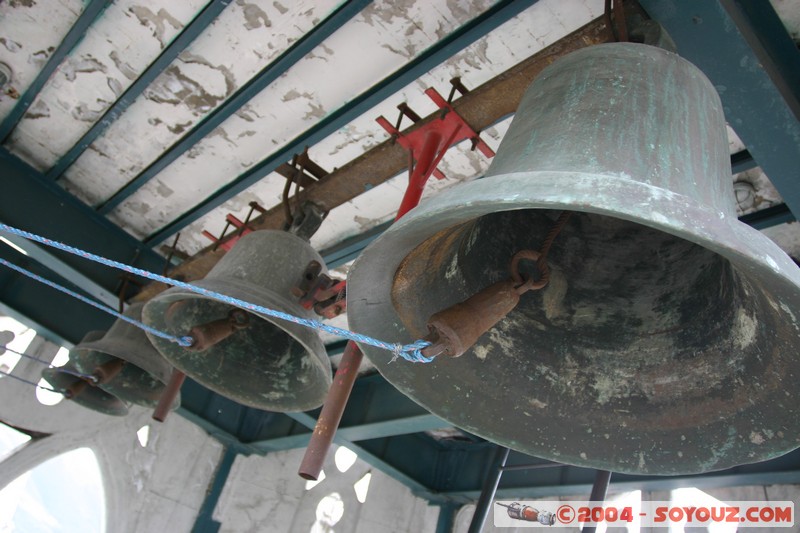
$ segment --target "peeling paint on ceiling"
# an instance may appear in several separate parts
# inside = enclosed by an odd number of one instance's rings
[[[109,214],[109,218],[137,237],[144,238],[176,218],[360,94],[493,5],[492,1],[427,0],[375,1]],[[256,75],[340,6],[338,0],[299,0],[294,2],[234,0],[82,154],[66,172],[59,184],[94,207],[110,198]],[[5,147],[44,172],[59,160],[207,4],[207,0],[117,0],[106,9],[56,71],[6,142]],[[397,103],[406,102],[423,117],[436,109],[422,91],[431,86],[446,94],[449,80],[458,75],[466,86],[475,88],[602,14],[603,0],[541,0],[309,149],[312,159],[328,170],[340,167],[389,138],[374,119],[381,114],[394,121]],[[13,87],[23,93],[84,8],[79,0],[0,3],[0,60],[13,67]],[[405,188],[406,176],[400,175],[333,210],[311,243],[322,249],[392,218]],[[184,229],[179,249],[191,255],[209,244],[200,231],[221,232],[227,212],[243,218],[252,200],[267,208],[279,205],[285,178],[275,172]],[[423,199],[484,173],[490,161],[463,144],[449,151],[440,165],[447,179],[429,184]],[[753,186],[753,204],[742,212],[779,204],[780,196],[759,168],[734,176],[740,196]],[[800,0],[770,0],[791,33],[797,36]],[[497,148],[510,118],[481,133],[490,146]],[[746,148],[730,126],[728,130],[731,154]],[[16,101],[3,95],[0,99],[0,118],[7,115]]]

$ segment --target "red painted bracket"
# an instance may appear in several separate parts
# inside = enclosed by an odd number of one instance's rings
[[[329,319],[338,316],[346,310],[346,281],[330,277],[322,271],[321,264],[313,260],[306,268],[303,274],[301,283],[292,289],[292,293],[298,297],[299,304],[306,309],[313,310],[317,314]]]
[[[201,234],[216,244],[214,248],[222,248],[227,251],[231,250],[241,237],[254,231],[248,225],[252,216],[255,211],[263,214],[267,211],[256,202],[249,202],[250,209],[244,223],[235,216],[231,214],[226,215],[226,224],[219,238],[215,236],[210,232],[204,229]],[[226,239],[225,236],[228,230],[232,226],[238,230]]]
[[[444,179],[444,174],[436,168],[447,150],[452,146],[468,139],[472,141],[472,148],[477,149],[487,157],[491,158],[496,154],[438,92],[435,88],[429,88],[424,92],[441,110],[440,116],[405,135],[399,131],[399,119],[397,126],[392,125],[385,117],[380,116],[376,120],[395,140],[409,152],[409,183],[396,218],[397,220],[417,205],[427,181],[432,174],[438,179]],[[408,112],[401,107],[401,120],[403,115],[409,116]]]

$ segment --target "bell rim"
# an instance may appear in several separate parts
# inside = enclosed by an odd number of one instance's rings
[[[111,358],[121,359],[136,366],[163,384],[167,384],[171,375],[171,367],[158,350],[153,346],[149,339],[145,335],[145,339],[152,348],[157,357],[165,363],[163,365],[149,364],[147,360],[144,360],[145,365],[139,364],[143,362],[136,355],[141,348],[136,342],[129,339],[123,339],[115,341],[109,341],[104,338],[84,344],[77,345],[73,348],[73,352],[80,354],[79,357],[92,357],[92,353],[98,353]],[[119,353],[122,355],[128,355],[132,358],[121,357],[113,352]],[[161,365],[163,368],[156,368]]]
[[[300,343],[309,354],[317,369],[323,372],[324,390],[319,399],[301,405],[292,411],[303,411],[319,407],[323,402],[332,381],[332,371],[330,362],[323,344],[319,337],[309,333],[308,329],[298,324],[284,321],[253,311],[245,309],[290,335],[296,342]],[[255,299],[267,302],[269,307],[291,314],[296,313],[296,309],[286,303],[284,298],[275,295],[257,286],[251,286],[246,289],[229,280],[216,278],[207,278],[191,282],[196,286],[249,302]],[[260,409],[271,410],[283,409],[279,404],[260,403],[252,402],[239,395],[232,396],[229,390],[221,391],[218,386],[203,379],[198,379],[169,354],[161,352],[165,360],[194,380],[206,387],[243,405]],[[178,299],[185,297],[220,301],[181,287],[173,287],[155,297],[151,302],[157,299]],[[154,346],[158,347],[162,340],[147,333]],[[148,316],[149,301],[143,313],[144,318]],[[313,391],[315,387],[312,382],[305,390]],[[149,319],[145,318],[145,322],[152,326]]]
[[[442,230],[494,212],[529,209],[564,210],[603,215],[640,224],[679,237],[708,249],[743,267],[758,266],[780,279],[788,281],[795,288],[796,296],[800,296],[800,268],[774,242],[757,230],[723,212],[709,209],[689,197],[618,175],[551,171],[535,171],[494,175],[461,184],[421,204],[389,228],[366,248],[354,262],[350,272],[358,272],[358,266],[368,254],[375,254],[384,238],[420,225],[430,230],[423,240]],[[589,202],[597,200],[598,184],[609,181],[625,187],[617,187],[604,201],[616,201],[619,209],[630,209],[630,200],[619,200],[641,191],[649,193],[653,201],[645,210],[651,214],[656,206],[663,206],[666,213],[674,209],[676,202],[685,202],[684,225],[669,224],[669,218],[661,214],[655,219],[646,215],[636,216],[608,208],[591,206]],[[558,186],[570,185],[565,181],[571,178],[586,179],[582,185],[586,196],[579,201],[565,201],[557,191]],[[679,230],[698,229],[697,221],[703,218],[717,223],[713,232],[688,234]],[[516,191],[504,192],[504,188],[516,179],[520,180]],[[356,284],[348,279],[348,295],[352,295]],[[523,190],[537,200],[525,200],[519,193]],[[532,183],[531,178],[548,178],[551,182]],[[403,257],[421,241],[415,240],[415,245],[404,248]],[[453,207],[458,207],[458,217],[451,216]],[[764,246],[772,250],[773,254],[764,254]],[[785,276],[787,272],[795,272],[794,277]],[[465,197],[479,198],[478,202]],[[498,205],[509,206],[498,210]],[[424,224],[418,221],[425,217]]]
[[[100,392],[112,397],[114,401],[114,408],[107,410],[100,410],[92,408],[89,401],[83,401],[79,395],[69,401],[71,401],[83,407],[104,415],[121,417],[129,415],[130,407],[127,402],[114,394],[100,388]],[[53,382],[46,377],[50,374],[55,378],[62,376],[70,376],[62,370],[78,370],[72,365],[66,365],[62,367],[47,368],[42,371],[42,376],[58,393],[62,394],[66,387]],[[89,388],[92,394],[96,394],[99,392],[94,388]]]
[[[791,259],[767,237],[739,220],[682,195],[619,175],[556,171],[530,171],[494,175],[459,185],[421,204],[400,220],[366,248],[351,267],[348,277],[348,320],[351,329],[365,335],[385,336],[388,330],[403,335],[383,340],[405,343],[413,341],[394,309],[391,296],[391,284],[382,284],[380,280],[392,279],[402,260],[417,246],[438,232],[495,212],[526,209],[565,210],[603,215],[640,224],[690,241],[727,259],[738,269],[751,275],[767,277],[781,287],[781,302],[793,302],[789,309],[800,308],[800,271]],[[414,398],[404,390],[403,375],[413,375],[426,365],[413,365],[415,370],[401,370],[409,365],[390,365],[384,351],[361,343],[360,347],[385,379],[415,402],[446,421],[484,437],[490,432],[469,426],[468,416],[441,412],[430,401]],[[776,457],[799,447],[800,441],[788,443],[780,452],[764,452],[760,455],[726,462],[724,457],[711,466],[694,463],[684,469],[669,474],[691,474],[718,470]],[[566,458],[543,449],[533,449],[511,438],[500,439],[495,436],[486,439],[544,458],[590,468],[610,468],[609,464],[573,456]],[[671,223],[666,213],[674,213],[680,207],[683,224]],[[641,474],[643,470],[624,465],[614,470],[622,473]],[[648,199],[631,211],[631,198]],[[603,208],[592,205],[602,196]],[[800,329],[790,310],[795,330]],[[687,229],[698,230],[689,235]]]

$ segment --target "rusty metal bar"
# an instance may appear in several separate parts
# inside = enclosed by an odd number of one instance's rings
[[[591,45],[616,41],[602,16],[537,53],[453,102],[453,107],[475,131],[481,131],[514,113],[527,86],[548,65],[560,57],[578,49]],[[408,155],[402,147],[388,140],[303,190],[304,198],[317,204],[324,210],[331,210],[349,201],[370,189],[398,175],[408,168]],[[174,269],[173,276],[181,275],[187,280],[202,279],[223,255],[219,250],[215,255],[209,246]],[[276,205],[251,222],[252,230],[267,229],[280,229],[285,221],[282,205]],[[135,301],[146,301],[167,288],[165,284],[151,283],[136,297]],[[438,111],[405,130],[406,134],[439,117]]]
[[[342,359],[336,372],[329,392],[317,421],[313,432],[299,469],[298,474],[306,480],[317,480],[341,419],[355,381],[364,354],[353,341],[348,341]]]
[[[184,373],[176,369],[174,369],[169,382],[166,386],[153,413],[152,418],[157,421],[164,422],[168,415],[186,377]]]
[[[605,500],[610,482],[612,472],[604,470],[598,470],[594,481],[590,497],[590,501],[596,503],[603,504]],[[596,529],[596,525],[586,525],[581,532],[585,533],[595,533]]]

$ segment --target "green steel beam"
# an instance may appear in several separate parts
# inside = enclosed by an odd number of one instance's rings
[[[0,237],[12,246],[19,250],[32,260],[38,262],[85,292],[99,302],[113,308],[118,306],[119,299],[117,295],[111,293],[91,279],[71,267],[50,253],[50,249],[19,236],[0,231]]]
[[[17,102],[12,110],[0,124],[0,144],[4,143],[51,76],[75,45],[81,40],[88,29],[110,3],[106,0],[92,0],[86,4],[83,11],[55,51],[51,55],[45,65],[31,84]]]
[[[742,140],[753,157],[778,190],[789,209],[796,215],[800,212],[800,107],[800,53],[769,2],[725,0],[715,1],[675,0],[640,0],[641,4],[652,18],[664,26],[678,46],[678,53],[696,65],[707,75],[719,92],[727,121]]]
[[[397,467],[395,462],[387,452],[386,446],[382,451],[368,449],[361,444],[354,443],[344,438],[338,431],[333,441],[338,445],[346,447],[357,454],[359,458],[405,485],[415,493],[430,500],[434,500],[435,496],[428,487],[420,482],[406,470]],[[306,413],[287,413],[288,416],[313,430],[316,424],[316,419]],[[381,441],[385,441],[391,444],[393,439],[377,439]],[[417,450],[422,458],[422,450]]]
[[[3,191],[0,195],[0,222],[59,241],[117,261],[155,272],[161,272],[165,263],[164,259],[123,230],[51,181],[47,180],[37,171],[4,149],[0,147],[0,174],[2,178]],[[116,293],[118,289],[120,272],[64,252],[49,249],[49,254],[63,264],[111,293]]]
[[[46,174],[46,178],[52,180],[58,180],[64,173],[80,156],[110,125],[114,123],[137,98],[180,54],[190,44],[211,24],[232,0],[211,0],[180,33],[161,53],[156,59],[125,91],[117,100],[103,115],[78,141]]]
[[[203,503],[200,509],[194,525],[192,529],[192,533],[217,533],[221,527],[221,523],[213,520],[213,514],[231,471],[233,465],[238,454],[236,449],[226,448],[218,464],[212,481],[208,489]]]
[[[85,333],[92,330],[107,330],[115,318],[74,298],[18,273],[4,266],[0,266],[0,312],[27,324],[50,341],[64,346],[78,343]],[[0,257],[13,264],[78,292],[82,290],[41,265],[4,244],[0,244]]]

